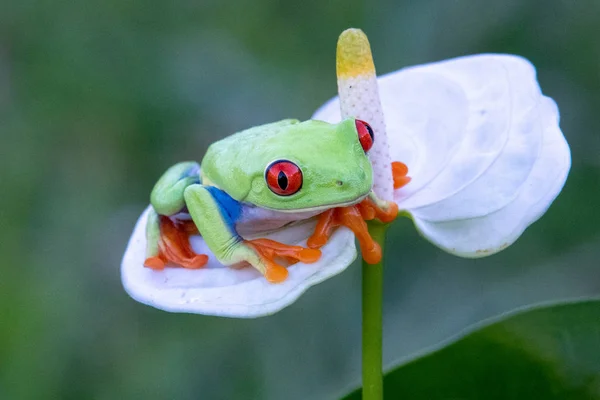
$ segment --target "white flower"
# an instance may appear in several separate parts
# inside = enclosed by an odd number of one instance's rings
[[[479,257],[495,253],[513,243],[529,225],[536,221],[547,209],[563,187],[570,167],[570,150],[559,127],[558,110],[553,100],[542,95],[536,80],[534,67],[524,58],[508,55],[475,55],[401,70],[378,78],[379,90],[387,127],[391,159],[408,165],[411,182],[394,193],[394,198],[400,209],[408,213],[423,236],[446,251],[464,257]],[[313,118],[333,122],[340,120],[338,100],[334,99],[317,111]]]
[[[401,161],[408,166],[411,183],[393,192],[394,201],[413,219],[418,230],[431,242],[452,253],[466,257],[478,257],[494,253],[513,243],[526,228],[544,213],[564,185],[570,166],[570,151],[558,125],[558,111],[553,101],[541,94],[532,65],[522,58],[508,55],[478,55],[404,69],[378,78],[379,89],[392,161]],[[322,258],[314,264],[296,264],[290,267],[288,280],[280,284],[270,284],[253,268],[233,269],[219,264],[199,236],[191,239],[196,252],[209,254],[210,262],[204,269],[166,268],[163,272],[144,268],[146,209],[137,223],[122,262],[123,285],[130,295],[139,301],[165,310],[235,317],[254,317],[271,314],[294,302],[308,288],[344,270],[357,257],[353,235],[347,228],[339,228],[322,251]],[[314,229],[314,220],[297,226],[283,229],[268,237],[290,244],[303,244]],[[336,97],[316,112],[313,118],[334,122],[340,121],[340,106]]]

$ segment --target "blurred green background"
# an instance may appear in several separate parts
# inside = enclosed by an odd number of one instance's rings
[[[542,90],[557,101],[561,111],[561,126],[572,148],[573,166],[565,188],[544,218],[532,226],[515,245],[490,259],[464,260],[447,255],[421,239],[406,219],[391,228],[385,280],[385,361],[388,365],[426,351],[472,324],[523,305],[544,301],[600,295],[600,218],[600,4],[599,0],[413,1],[320,1],[288,2],[156,1],[132,2],[115,0],[70,2],[62,1],[6,0],[0,10],[0,399],[289,399],[332,398],[360,383],[360,268],[355,264],[342,274],[310,290],[293,305],[273,316],[254,320],[237,320],[162,312],[137,303],[127,296],[120,285],[119,263],[135,221],[147,203],[152,185],[166,167],[182,159],[200,159],[210,142],[246,127],[289,117],[304,119],[335,93],[335,44],[340,31],[356,26],[368,33],[379,74],[411,65],[480,52],[518,53],[537,65]]]

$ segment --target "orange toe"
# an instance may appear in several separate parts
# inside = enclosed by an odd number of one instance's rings
[[[156,270],[163,270],[165,267],[165,263],[161,258],[157,256],[152,256],[154,257],[148,257],[144,262],[144,266],[151,269]]]
[[[362,216],[358,207],[353,206],[341,208],[340,217],[341,224],[349,228],[355,234],[360,246],[363,259],[370,264],[375,264],[381,260],[381,248],[371,237],[366,223]]]
[[[373,219],[377,216],[375,208],[372,202],[368,201],[362,201],[361,203],[357,204],[357,206],[363,218],[363,219],[368,221]]]
[[[382,253],[380,245],[376,242],[373,242],[369,248],[363,248],[361,245],[361,253],[364,261],[371,265],[380,262],[382,257]]]
[[[326,211],[319,215],[317,225],[313,234],[308,238],[307,242],[307,246],[312,249],[318,249],[326,244],[331,234],[333,229],[336,225],[335,217],[336,209],[331,209]]]
[[[313,263],[319,260],[321,256],[321,251],[317,249],[307,248],[302,248],[297,254],[297,259],[302,262],[307,263]]]
[[[398,207],[396,203],[392,202],[387,202],[387,209],[379,208],[371,198],[366,198],[361,202],[353,206],[336,208],[326,211],[319,215],[318,223],[313,234],[307,241],[308,248],[319,248],[326,244],[334,229],[340,226],[344,226],[348,228],[353,232],[359,243],[363,259],[369,264],[373,264],[377,263],[381,260],[382,254],[380,245],[373,240],[368,231],[367,225],[365,221],[377,219],[385,223],[393,221],[398,216]]]
[[[315,262],[320,258],[321,254],[320,250],[316,249],[304,248],[305,247],[284,244],[270,239],[253,239],[255,240],[246,241],[259,250],[262,255],[272,260],[276,257],[291,258],[304,263],[311,263]]]
[[[274,283],[280,283],[284,282],[287,278],[289,273],[285,267],[276,264],[269,267],[265,273],[265,277],[269,282]]]
[[[404,186],[410,182],[411,178],[407,176],[408,172],[408,168],[405,164],[401,162],[396,161],[391,163],[394,185],[394,189],[398,189]]]
[[[281,283],[287,278],[288,274],[287,268],[279,264],[275,259],[282,259],[294,265],[296,262],[313,263],[319,260],[321,256],[321,251],[317,249],[313,249],[289,245],[263,238],[263,239],[246,240],[246,244],[254,248],[266,267],[265,278],[272,283]]]
[[[386,223],[393,222],[391,221],[395,220],[398,214],[399,210],[398,205],[394,202],[390,202],[387,210],[384,210],[376,208],[376,216],[381,222]]]
[[[198,254],[192,257],[184,260],[180,260],[179,265],[187,269],[197,269],[201,268],[208,263],[208,256],[204,254]]]

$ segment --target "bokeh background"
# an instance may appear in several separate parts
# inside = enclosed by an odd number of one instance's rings
[[[600,295],[600,211],[600,0],[544,0],[330,1],[283,2],[256,0],[251,2],[90,0],[78,2],[22,0],[5,0],[0,7],[0,399],[282,399],[333,398],[360,383],[360,268],[356,263],[342,274],[308,291],[297,303],[273,316],[250,321],[167,313],[137,303],[127,296],[120,285],[119,263],[135,221],[147,203],[150,188],[165,168],[180,160],[200,159],[210,142],[246,127],[289,117],[304,119],[335,93],[335,43],[342,29],[360,27],[369,35],[379,74],[412,65],[481,52],[518,53],[537,65],[542,90],[557,101],[561,111],[561,126],[572,148],[573,166],[564,190],[543,219],[531,226],[514,246],[489,259],[463,260],[447,255],[418,237],[408,219],[396,223],[390,231],[385,278],[385,363],[390,365],[435,347],[479,321],[530,303]]]

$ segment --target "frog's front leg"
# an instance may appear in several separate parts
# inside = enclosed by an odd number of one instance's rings
[[[372,190],[365,200],[358,204],[359,209],[365,220],[377,219],[385,223],[393,221],[396,217],[398,213],[398,207],[396,203],[378,198]],[[408,175],[408,168],[403,162],[392,162],[391,165],[393,180],[393,185],[394,189],[398,189],[409,183],[411,179]]]
[[[381,258],[381,248],[372,238],[369,233],[367,225],[365,221],[374,219],[378,219],[382,222],[390,222],[395,219],[398,213],[398,207],[396,203],[383,200],[378,198],[372,191],[364,200],[357,204],[352,206],[330,209],[319,215],[317,225],[314,232],[308,240],[307,245],[311,248],[320,248],[326,244],[334,229],[340,226],[344,226],[350,229],[355,235],[359,242],[362,254],[364,260],[371,264],[379,262]]]
[[[246,262],[250,264],[265,276],[268,281],[275,283],[284,281],[288,274],[287,269],[276,261],[277,258],[308,263],[317,261],[321,254],[319,250],[305,248],[298,246],[291,246],[267,239],[244,240],[235,229],[235,224],[241,214],[241,204],[219,189],[214,187],[195,184],[188,187],[184,192],[185,202],[192,218],[204,240],[216,257],[222,264],[231,266]]]
[[[318,222],[314,232],[308,240],[307,245],[311,248],[320,248],[326,244],[334,229],[340,226],[344,226],[352,230],[359,242],[363,258],[369,263],[377,263],[381,258],[381,248],[372,238],[369,233],[365,221],[377,219],[384,223],[392,222],[398,216],[398,207],[396,203],[379,198],[372,190],[368,196],[359,203],[353,206],[330,209],[319,215]],[[391,166],[394,183],[394,189],[398,189],[410,182],[411,178],[407,176],[408,168],[402,162],[393,162]]]

